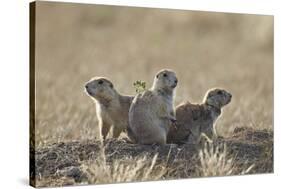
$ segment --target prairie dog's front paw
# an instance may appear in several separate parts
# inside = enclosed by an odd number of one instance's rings
[[[177,120],[175,120],[177,119],[173,117],[169,120],[174,124],[175,124]]]

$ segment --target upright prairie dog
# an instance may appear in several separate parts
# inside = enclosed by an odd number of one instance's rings
[[[128,126],[128,114],[131,103],[133,99],[133,96],[124,96],[118,93],[115,89],[112,83],[109,79],[102,77],[95,77],[85,84],[85,89],[88,95],[95,101],[96,107],[96,111],[100,130],[102,138],[104,139],[106,138],[111,127],[113,128],[113,137],[118,138],[121,132],[126,130]]]
[[[129,124],[128,133],[129,137],[135,142],[141,144],[166,144],[166,139],[168,131],[171,126],[173,121],[175,121],[174,107],[173,103],[174,95],[174,90],[177,85],[178,81],[176,75],[173,71],[165,69],[158,72],[155,77],[152,88],[146,91],[141,94],[136,95],[131,105],[129,112]]]
[[[210,139],[216,134],[215,130],[214,125],[216,121],[221,114],[221,109],[231,101],[232,95],[225,90],[216,88],[208,91],[205,96],[202,104],[192,104],[188,102],[180,105],[176,107],[176,127],[172,127],[169,131],[167,139],[169,143],[183,143],[181,142],[195,143],[199,142],[202,135],[206,136]]]

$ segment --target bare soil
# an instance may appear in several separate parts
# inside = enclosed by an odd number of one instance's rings
[[[80,141],[55,143],[51,145],[40,148],[35,151],[35,170],[32,174],[38,186],[56,185],[79,184],[87,183],[88,175],[81,169],[81,165],[86,161],[95,159],[99,157],[101,152],[101,142],[96,140],[89,140],[85,141]],[[198,177],[196,169],[198,168],[198,150],[201,149],[203,144],[198,145],[188,144],[168,144],[164,146],[152,145],[145,145],[131,144],[124,140],[108,139],[104,141],[104,147],[106,156],[106,160],[108,164],[117,159],[123,160],[127,157],[140,157],[145,156],[153,158],[155,154],[158,154],[157,163],[164,165],[169,169],[162,179],[176,179],[183,178]],[[236,128],[231,136],[226,138],[220,137],[214,142],[214,145],[225,145],[231,158],[234,157],[237,169],[250,165],[255,165],[248,174],[269,173],[273,173],[273,132],[268,130],[255,130],[248,128]],[[55,185],[52,181],[56,181]]]

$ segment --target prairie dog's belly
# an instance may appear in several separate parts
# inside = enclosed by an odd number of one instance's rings
[[[117,127],[123,128],[127,126],[128,124],[128,113],[123,111],[120,110],[122,109],[116,109],[113,111],[109,111],[108,113],[111,120],[114,126]]]
[[[125,128],[128,124],[128,114],[125,109],[125,111],[124,111],[121,106],[116,106],[112,107],[104,108],[106,107],[100,107],[97,112],[99,113],[103,121],[105,121],[109,124],[115,126],[113,127]]]

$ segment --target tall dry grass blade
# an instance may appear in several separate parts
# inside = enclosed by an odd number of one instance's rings
[[[249,167],[242,168],[242,171],[238,172],[236,171],[238,170],[234,159],[233,156],[229,155],[225,144],[216,146],[212,143],[205,143],[204,147],[200,150],[198,154],[200,162],[198,173],[199,176],[227,176],[235,174],[246,174],[250,172],[254,166],[253,164]]]
[[[154,155],[153,158],[146,156],[133,158],[128,156],[127,158],[119,159],[109,160],[105,152],[105,147],[101,145],[99,157],[94,160],[86,161],[81,165],[82,169],[87,175],[89,179],[89,184],[111,183],[122,182],[142,181],[153,180],[157,180],[164,176],[166,172],[166,166],[161,166],[157,164],[158,154]]]

